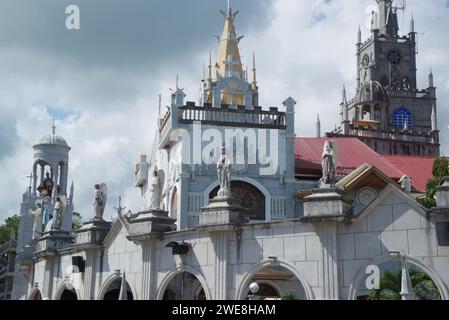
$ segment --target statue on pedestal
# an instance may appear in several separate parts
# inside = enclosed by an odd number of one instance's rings
[[[220,189],[218,192],[218,197],[230,197],[232,196],[231,191],[231,165],[227,160],[226,153],[226,149],[222,147],[222,155],[218,162],[217,166],[218,182],[219,180]]]
[[[326,141],[324,147],[322,158],[322,168],[323,176],[321,182],[326,185],[335,185],[336,181],[337,157],[337,147],[336,142],[332,141]]]
[[[63,218],[67,203],[67,200],[65,196],[61,196],[56,198],[56,201],[54,205],[53,212],[53,217],[48,223],[45,229],[46,233],[48,231],[57,231],[61,230],[63,219]]]
[[[158,170],[157,166],[156,166],[153,171],[150,180],[150,190],[151,194],[150,205],[149,209],[155,209],[159,211],[162,198],[162,190],[163,182],[161,173]]]
[[[103,184],[96,184],[94,188],[95,188],[93,200],[94,214],[94,219],[97,220],[103,220],[104,211],[106,206],[107,197],[108,189],[107,191],[107,186],[104,182]]]
[[[33,230],[32,240],[38,239],[41,236],[43,223],[43,216],[42,205],[38,200],[36,203],[36,210],[29,210],[29,214],[33,216],[34,217]]]

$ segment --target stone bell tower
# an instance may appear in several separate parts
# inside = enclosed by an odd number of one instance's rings
[[[33,146],[34,152],[34,161],[30,177],[30,184],[27,191],[23,194],[20,213],[20,219],[17,246],[17,264],[14,273],[13,298],[18,299],[26,295],[27,281],[27,277],[30,276],[30,270],[26,270],[26,266],[31,264],[32,255],[35,249],[35,243],[33,240],[33,232],[34,216],[28,212],[36,209],[36,203],[42,203],[43,219],[42,231],[44,231],[49,219],[53,213],[54,205],[58,198],[63,198],[66,205],[62,219],[61,231],[71,232],[72,228],[73,204],[73,183],[68,191],[68,173],[69,153],[71,149],[63,138],[56,135],[55,119],[53,119],[52,133],[42,137],[37,144]],[[69,196],[66,191],[70,192]]]
[[[340,113],[342,126],[326,136],[350,136],[357,137],[380,154],[414,156],[438,156],[440,147],[439,132],[437,126],[437,106],[436,89],[433,83],[433,75],[430,71],[427,88],[419,89],[417,81],[417,34],[415,30],[415,21],[412,15],[410,22],[410,26],[407,34],[401,35],[398,24],[398,12],[405,9],[405,0],[376,0],[379,9],[372,13],[371,33],[367,40],[362,41],[362,32],[359,27],[356,48],[357,65],[356,96],[347,102],[344,90]]]
[[[30,178],[30,184],[27,191],[23,194],[20,213],[20,219],[18,241],[17,247],[19,251],[31,241],[34,218],[29,214],[29,210],[35,210],[37,201],[42,202],[44,214],[44,229],[49,217],[45,215],[52,214],[54,205],[58,197],[64,197],[66,200],[66,206],[61,228],[64,231],[71,231],[73,208],[73,184],[68,191],[68,173],[69,153],[71,149],[63,138],[55,134],[56,128],[53,119],[52,133],[41,138],[37,144],[33,146],[34,152],[34,161]],[[49,187],[43,188],[44,181],[50,181],[52,186],[50,191]]]

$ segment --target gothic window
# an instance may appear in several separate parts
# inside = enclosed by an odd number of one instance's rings
[[[406,121],[407,123],[408,128],[412,128],[412,115],[410,111],[403,107],[401,107],[393,112],[393,125],[395,128],[402,129],[404,128]]]

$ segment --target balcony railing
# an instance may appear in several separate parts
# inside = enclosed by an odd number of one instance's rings
[[[425,143],[434,144],[435,142],[434,137],[425,133],[413,132],[414,131],[408,132],[395,132],[379,131],[357,128],[351,128],[349,131],[349,135],[354,136],[368,138],[382,139],[389,140],[404,141],[408,142]]]
[[[235,109],[223,105],[221,108],[211,108],[186,106],[178,109],[178,119],[179,123],[190,123],[198,121],[207,124],[211,124],[227,126],[233,126],[254,127],[272,129],[286,129],[286,118],[284,112],[279,112],[277,108],[270,108],[270,111],[261,110],[261,107],[256,107],[255,110],[246,110],[241,106]]]

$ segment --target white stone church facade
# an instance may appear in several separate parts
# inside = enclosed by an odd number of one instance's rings
[[[125,287],[126,299],[239,300],[248,298],[250,283],[257,282],[260,287],[259,297],[279,298],[291,293],[296,299],[350,300],[366,298],[373,289],[368,283],[371,276],[398,269],[404,278],[400,295],[404,300],[414,298],[410,274],[415,270],[425,273],[436,288],[439,299],[449,299],[449,186],[444,183],[439,189],[437,197],[438,207],[431,210],[423,208],[407,190],[373,166],[363,165],[330,187],[317,181],[297,180],[295,174],[295,101],[288,97],[282,110],[275,108],[265,110],[259,106],[255,59],[253,58],[252,80],[242,66],[234,24],[236,13],[230,8],[224,14],[225,24],[215,65],[209,62],[208,73],[203,80],[203,94],[199,104],[184,102],[185,94],[178,86],[166,113],[159,117],[155,145],[149,158],[143,154],[135,169],[135,184],[141,191],[143,200],[141,212],[127,214],[118,208],[118,217],[111,222],[95,219],[85,223],[81,229],[72,234],[70,225],[73,209],[73,189],[67,193],[68,146],[65,140],[52,134],[36,145],[34,183],[23,198],[13,298],[62,300],[66,299],[89,300],[118,299]],[[32,219],[27,213],[40,197],[34,190],[42,180],[46,165],[50,168],[52,178],[60,188],[44,205],[52,211],[57,195],[66,195],[67,205],[61,229],[44,232],[32,241]],[[232,198],[222,200],[218,198],[217,161],[224,144],[228,155],[238,162],[232,166],[231,183]],[[154,201],[154,188],[151,177],[156,170],[161,195],[159,208],[149,207],[150,198]]]

